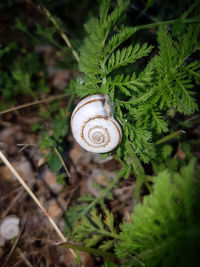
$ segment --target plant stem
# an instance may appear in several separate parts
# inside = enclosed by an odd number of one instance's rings
[[[150,28],[155,27],[162,25],[166,25],[180,23],[180,22],[183,23],[196,23],[200,22],[200,18],[198,17],[195,18],[187,19],[180,20],[180,21],[176,19],[167,21],[164,21],[152,23],[138,26],[135,26],[136,31],[137,31]]]
[[[73,55],[77,62],[81,61],[80,60],[78,53],[75,51],[70,42],[67,36],[64,32],[60,31],[60,34],[63,39],[69,48],[70,49],[71,49]]]
[[[184,18],[188,17],[188,15],[192,12],[199,2],[199,0],[196,0],[188,9],[183,15],[182,18],[186,19]]]
[[[143,167],[135,153],[135,152],[132,147],[128,139],[125,144],[126,147],[128,151],[131,158],[130,164],[132,165],[134,170],[136,174],[136,175],[141,176],[145,175],[145,172]]]
[[[18,246],[17,249],[16,249],[19,254],[19,255],[23,260],[28,267],[34,267],[30,262],[22,251]]]
[[[36,105],[43,103],[51,102],[57,99],[63,98],[68,96],[67,94],[64,94],[60,95],[54,96],[40,100],[35,101],[30,103],[25,104],[10,108],[6,110],[0,111],[0,115],[10,112],[18,110],[24,108]]]
[[[21,177],[16,171],[4,155],[0,150],[0,157],[5,164],[6,164],[10,171],[11,171],[21,184],[31,197],[34,201],[39,207],[43,212],[49,221],[52,226],[59,236],[63,242],[66,242],[66,239],[61,231],[53,220],[50,216],[46,210],[42,205],[38,199],[31,190]]]
[[[125,171],[125,170],[122,169],[116,176],[113,180],[106,188],[107,189],[102,190],[101,194],[88,205],[78,216],[77,220],[82,216],[88,213],[88,211],[94,207],[99,201],[102,198],[111,190],[123,175]]]
[[[19,232],[19,233],[14,242],[12,246],[12,247],[4,260],[4,262],[1,266],[1,267],[5,267],[9,265],[8,264],[10,260],[11,259],[14,252],[18,244],[21,237],[22,233],[24,229],[24,225],[23,225]]]
[[[136,203],[139,203],[140,199],[140,189],[142,185],[146,180],[145,172],[143,167],[138,158],[129,141],[128,139],[125,144],[126,147],[130,157],[131,158],[130,163],[133,169],[133,170],[137,177],[136,182],[135,190],[134,194],[134,198]],[[147,189],[149,186],[150,185],[147,185]]]
[[[112,253],[108,252],[98,249],[91,248],[83,246],[73,244],[66,242],[64,243],[62,243],[62,245],[68,248],[70,248],[74,250],[84,251],[85,252],[93,254],[100,256],[101,256],[112,259],[117,259],[117,257]]]
[[[71,178],[71,176],[63,159],[60,153],[56,147],[54,147],[54,150],[60,161],[61,161],[62,165],[64,168],[68,177]]]
[[[155,142],[156,146],[157,145],[168,142],[169,141],[172,139],[177,138],[183,133],[186,133],[182,130],[177,130],[179,131],[176,131],[172,133],[170,133],[170,134],[163,137]]]
[[[101,234],[103,236],[107,236],[112,238],[116,240],[120,240],[121,238],[119,237],[121,236],[116,233],[112,233],[105,230],[103,230],[95,229],[95,232],[93,233]]]
[[[52,22],[56,29],[59,33],[62,38],[70,50],[71,50],[74,57],[77,62],[79,62],[80,59],[78,54],[74,49],[69,39],[62,29],[60,27],[58,23],[55,18],[51,15],[48,9],[47,9],[43,6],[42,8],[44,12],[48,19]]]

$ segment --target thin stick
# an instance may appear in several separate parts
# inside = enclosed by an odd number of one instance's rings
[[[66,172],[68,177],[71,178],[71,176],[64,161],[60,153],[56,147],[54,147],[54,150],[57,155],[59,158]]]
[[[29,103],[21,105],[5,110],[1,111],[0,114],[1,115],[6,113],[11,112],[24,108],[40,104],[46,102],[50,102],[55,100],[58,99],[69,96],[66,94],[61,94],[63,95],[59,95],[51,97],[45,99],[39,100]]]
[[[171,139],[176,139],[180,137],[180,135],[186,133],[182,130],[178,130],[176,131],[171,133],[163,137],[155,142],[156,146],[157,145],[173,140]]]
[[[48,219],[50,223],[59,236],[63,242],[66,242],[67,240],[64,236],[61,231],[50,216],[46,210],[41,204],[40,202],[28,186],[16,171],[7,159],[2,152],[1,150],[0,153],[0,157],[2,160],[7,166],[14,175],[18,180],[24,188],[32,198],[39,207],[43,212]]]
[[[26,257],[19,247],[17,248],[17,252],[18,252],[20,256],[28,267],[34,267]]]
[[[36,144],[29,144],[23,143],[25,144],[17,144],[15,145],[21,147],[28,146],[36,146]],[[0,142],[0,145],[2,146],[6,146],[9,144],[7,143]]]
[[[18,193],[13,199],[10,205],[8,205],[7,209],[1,214],[1,218],[3,218],[7,216],[8,212],[12,209],[15,204],[16,206],[16,201],[17,203],[18,199],[22,197],[24,193],[24,191],[22,187],[20,187],[20,191]]]
[[[62,38],[65,42],[68,47],[72,52],[73,55],[77,62],[81,61],[80,60],[78,53],[75,51],[70,41],[69,40],[69,39],[62,29],[60,29],[60,27],[58,23],[54,17],[50,14],[49,10],[45,8],[46,7],[40,5],[40,6],[49,20],[51,21],[59,33]]]
[[[80,60],[80,59],[77,53],[73,48],[67,36],[64,32],[60,32],[60,34],[63,39],[69,48],[70,50],[71,48],[72,53],[74,56],[74,57],[78,63]]]
[[[24,224],[23,226],[19,232],[19,233],[16,239],[13,244],[11,249],[8,254],[2,266],[2,267],[6,267],[12,255],[16,248],[19,241],[24,228]]]
[[[72,244],[68,242],[64,242],[66,243],[62,243],[62,245],[68,248],[72,248],[72,249],[81,251],[96,255],[105,257],[110,259],[113,260],[117,259],[117,256],[114,254],[110,252],[105,251],[100,249],[96,249],[84,246],[76,245],[77,244]]]
[[[134,27],[136,31],[143,30],[143,29],[147,29],[155,27],[162,25],[168,25],[172,24],[172,25],[177,23],[178,20],[177,19],[173,19],[173,20],[166,21],[162,21],[149,24],[142,25],[136,26]],[[199,17],[195,17],[195,18],[184,19],[179,22],[184,23],[186,24],[189,23],[199,23],[200,21]]]
[[[29,146],[27,145],[24,146],[18,151],[21,152],[27,148]]]

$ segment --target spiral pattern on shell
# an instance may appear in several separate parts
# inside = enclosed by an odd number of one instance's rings
[[[120,143],[122,135],[120,127],[117,121],[113,118],[113,114],[112,105],[107,95],[96,94],[92,96],[87,97],[80,102],[76,107],[72,114],[71,119],[71,127],[73,135],[77,142],[86,150],[97,153],[104,153],[113,150]]]
[[[9,216],[3,219],[0,226],[0,233],[3,238],[7,240],[11,239],[17,236],[19,232],[19,222],[20,222],[19,218],[13,215],[14,216]]]

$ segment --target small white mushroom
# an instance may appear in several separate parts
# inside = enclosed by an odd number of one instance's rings
[[[0,234],[4,239],[8,240],[13,238],[17,236],[19,232],[19,223],[20,221],[18,217],[14,215],[10,216],[8,216],[3,219],[0,225]]]

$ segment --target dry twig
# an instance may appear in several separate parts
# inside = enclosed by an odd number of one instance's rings
[[[24,226],[23,226],[20,231],[15,241],[12,246],[12,247],[7,256],[4,262],[1,267],[6,267],[12,255],[16,248],[19,241],[24,228]]]
[[[18,252],[20,256],[28,267],[34,267],[26,257],[24,253],[23,253],[19,247],[17,248],[17,252]]]
[[[45,8],[45,7],[40,4],[38,7],[40,10],[44,12],[44,13],[47,17],[53,24],[66,44],[69,49],[71,50],[74,57],[77,62],[81,61],[80,60],[78,53],[75,51],[68,37],[64,31],[60,28],[59,24],[55,18],[50,14],[49,10]]]
[[[54,147],[54,150],[61,162],[66,172],[68,177],[71,178],[70,174],[64,161],[60,153],[56,147]]]
[[[1,214],[1,218],[2,218],[6,217],[10,210],[11,210],[18,200],[20,198],[23,196],[24,192],[23,188],[20,187],[20,189],[18,193],[12,200],[11,204],[7,206],[6,210],[3,210],[5,211]]]
[[[51,97],[40,100],[39,100],[29,103],[21,105],[8,109],[1,111],[0,114],[1,115],[6,113],[11,112],[24,108],[40,104],[42,103],[54,101],[54,100],[58,99],[69,96],[67,94],[63,94],[61,95],[53,96]]]
[[[32,198],[39,207],[43,212],[48,219],[50,223],[59,236],[63,242],[66,242],[67,240],[64,236],[61,231],[50,216],[46,210],[42,205],[40,202],[28,186],[21,177],[16,171],[4,155],[0,150],[0,157],[2,160],[7,166],[14,175],[18,180],[24,188]]]
[[[0,157],[2,160],[7,166],[10,170],[15,176],[24,188],[32,198],[39,207],[43,212],[45,216],[46,216],[50,223],[61,239],[63,243],[67,242],[67,239],[66,239],[61,231],[45,209],[37,198],[28,186],[21,177],[16,171],[7,159],[2,152],[1,150],[0,153]],[[76,256],[76,254],[73,249],[69,248],[70,251],[75,258]]]

